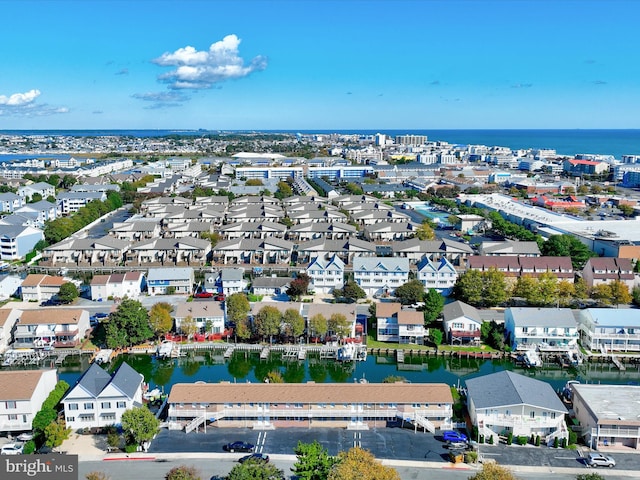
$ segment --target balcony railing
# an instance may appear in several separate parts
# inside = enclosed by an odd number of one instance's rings
[[[478,338],[482,335],[480,330],[466,331],[468,330],[451,330],[451,336],[454,337],[469,337]]]
[[[528,417],[505,415],[491,415],[478,418],[485,423],[483,424],[506,426],[534,426],[540,428],[545,428],[555,427],[564,420],[560,416],[554,419],[547,417],[537,416],[533,418]]]
[[[598,436],[603,437],[615,437],[636,438],[640,438],[640,428],[601,428],[600,429],[596,428],[591,428],[591,435],[594,437]]]

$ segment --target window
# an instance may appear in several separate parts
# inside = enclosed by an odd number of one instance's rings
[[[124,401],[118,401],[117,404],[117,408],[121,409],[126,408],[126,402]]]
[[[16,401],[5,401],[6,409],[15,409],[17,408]]]
[[[102,409],[106,409],[111,408],[111,402],[101,402],[101,407]]]
[[[18,417],[16,414],[9,414],[8,417],[9,420],[12,421],[17,421]]]
[[[84,409],[87,410],[93,410],[94,406],[93,403],[89,402],[85,402],[87,403],[84,403]]]
[[[535,411],[531,411],[530,414],[530,418],[533,418],[531,419],[535,418]]]
[[[70,422],[75,422],[75,417],[67,417],[67,420],[65,421]]]

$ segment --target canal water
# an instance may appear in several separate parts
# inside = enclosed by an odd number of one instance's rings
[[[304,361],[283,359],[278,353],[272,353],[268,360],[260,360],[259,353],[235,352],[230,359],[224,359],[222,350],[216,351],[196,352],[190,356],[163,360],[151,355],[122,355],[105,368],[112,371],[123,361],[127,361],[134,369],[141,373],[152,388],[163,388],[167,394],[174,383],[191,383],[199,381],[214,383],[222,381],[262,383],[268,372],[279,371],[286,383],[300,383],[310,381],[321,383],[338,383],[363,381],[380,382],[388,376],[401,376],[413,383],[444,383],[457,386],[464,386],[467,379],[507,370],[511,370],[549,383],[556,391],[561,390],[568,380],[577,380],[583,383],[618,384],[640,384],[640,366],[628,364],[626,371],[621,371],[612,363],[586,363],[575,368],[562,368],[558,366],[543,367],[534,370],[517,367],[511,360],[491,360],[436,356],[405,356],[405,364],[397,364],[393,356],[369,355],[364,362],[342,363],[310,356]],[[72,386],[88,366],[89,356],[85,355],[81,357],[68,357],[59,369],[59,377]]]

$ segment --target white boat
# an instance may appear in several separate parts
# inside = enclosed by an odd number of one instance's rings
[[[158,357],[163,358],[171,358],[173,350],[174,344],[172,341],[166,340],[165,339],[158,347],[156,352]]]
[[[356,350],[354,344],[346,344],[339,348],[337,352],[337,361],[351,361],[355,360]]]
[[[154,400],[159,397],[160,397],[161,393],[162,393],[160,389],[156,388],[154,388],[154,389],[143,394],[143,398],[147,400]]]
[[[537,352],[532,349],[525,352],[523,356],[523,360],[526,366],[530,368],[533,368],[542,366],[542,362]]]

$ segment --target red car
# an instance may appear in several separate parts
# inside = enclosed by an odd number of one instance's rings
[[[220,293],[216,295],[214,299],[217,301],[225,301],[225,295],[224,293]]]
[[[215,295],[211,292],[203,291],[194,294],[194,298],[211,298]]]

